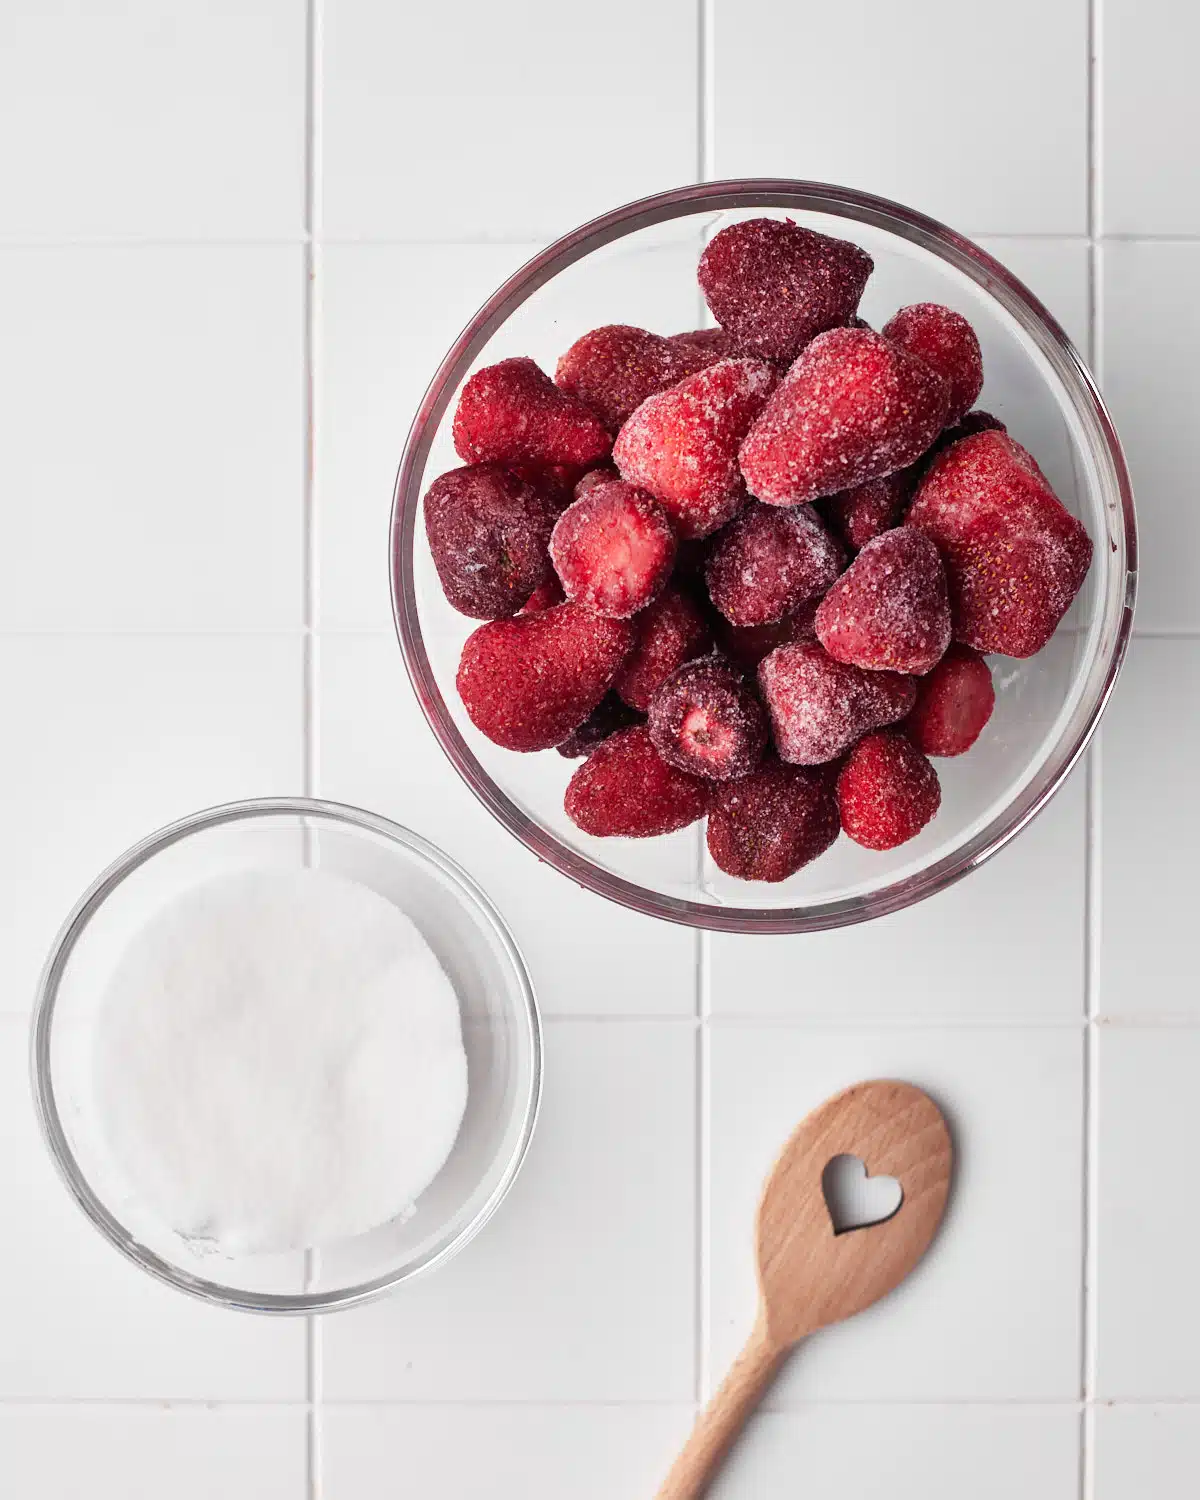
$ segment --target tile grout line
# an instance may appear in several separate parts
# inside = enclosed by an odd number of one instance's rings
[[[322,0],[306,0],[306,122],[304,149],[304,335],[306,456],[303,504],[304,513],[303,598],[304,642],[304,795],[313,797],[319,780],[318,742],[319,644],[315,633],[318,618],[317,513],[319,298],[320,247],[316,244],[320,220]],[[323,1487],[321,1401],[323,1392],[322,1327],[319,1318],[311,1314],[305,1319],[305,1463],[308,1500],[319,1500]],[[311,1288],[319,1272],[319,1255],[309,1250],[305,1255],[306,1286]]]

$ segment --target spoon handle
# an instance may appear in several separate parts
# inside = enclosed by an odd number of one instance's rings
[[[785,1353],[770,1338],[764,1319],[760,1317],[744,1347],[693,1429],[658,1493],[657,1500],[696,1500],[705,1493],[721,1463],[777,1371]]]

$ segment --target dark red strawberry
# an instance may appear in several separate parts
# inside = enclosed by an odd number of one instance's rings
[[[630,325],[606,325],[581,336],[558,362],[555,378],[557,386],[590,407],[614,434],[646,397],[666,389],[720,356]]]
[[[955,423],[969,410],[981,391],[984,377],[982,355],[978,339],[971,325],[962,315],[943,305],[934,303],[918,303],[900,309],[883,327],[882,334],[921,359],[946,380],[950,390],[950,402],[946,420]]]
[[[650,701],[649,720],[650,739],[661,756],[672,765],[708,779],[725,780],[746,775],[760,762],[768,740],[767,714],[751,685],[723,659],[711,656],[685,663],[661,684]]]
[[[928,472],[907,515],[907,524],[924,531],[939,548],[947,569],[954,639],[979,651],[1026,658],[1040,650],[1050,638],[1084,581],[1092,558],[1092,542],[1082,524],[1060,502],[1031,456],[1004,432],[990,430],[966,437],[941,454]]]
[[[708,363],[724,358],[737,357],[739,352],[733,339],[724,329],[718,327],[686,331],[669,336],[671,343],[691,352]]]
[[[745,500],[737,458],[739,445],[773,388],[777,377],[771,366],[757,359],[722,360],[642,403],[619,432],[612,455],[624,479],[647,490],[665,507],[682,538],[707,536],[733,517]]]
[[[815,769],[785,765],[771,757],[750,775],[718,785],[712,794],[707,827],[707,848],[720,869],[741,880],[777,882],[787,879],[830,847],[841,832],[837,806],[830,780]]]
[[[601,743],[619,730],[644,722],[644,716],[627,706],[613,691],[609,691],[584,722],[571,732],[563,742],[556,747],[559,755],[569,759],[576,759],[588,755]]]
[[[564,804],[567,815],[585,833],[603,837],[651,837],[673,832],[701,819],[708,807],[708,783],[668,764],[656,753],[645,726],[639,725],[621,731],[603,741],[574,773],[566,789]]]
[[[568,598],[606,615],[625,619],[643,608],[661,591],[670,576],[676,553],[676,537],[664,512],[647,493],[619,480],[594,487],[561,514],[554,526],[550,541],[551,558]]]
[[[714,236],[701,257],[697,276],[709,307],[723,329],[733,337],[740,352],[789,362],[817,334],[848,322],[853,317],[874,263],[857,245],[802,228],[789,220],[758,218],[730,225]]]
[[[819,644],[801,642],[780,646],[763,660],[757,676],[771,722],[775,746],[781,759],[793,764],[818,765],[838,757],[870,730],[899,721],[911,710],[916,698],[916,679],[887,671],[868,671],[834,660]]]
[[[512,358],[477,371],[463,387],[452,424],[455,450],[466,463],[494,461],[505,464],[568,465],[586,468],[607,456],[612,440],[599,418],[580,402],[560,391],[531,358]]]
[[[933,819],[940,804],[940,788],[937,775],[929,760],[901,732],[870,733],[853,748],[837,778],[837,795],[842,828],[852,840],[867,848],[881,851],[896,847],[910,840]]]
[[[919,684],[916,705],[903,723],[904,732],[925,755],[944,757],[960,755],[973,745],[991,716],[996,699],[990,671],[984,658],[968,647],[953,643],[941,660]]]
[[[945,571],[938,550],[924,534],[906,525],[885,532],[867,544],[826,595],[815,616],[816,635],[831,657],[865,668],[921,675],[933,669],[950,642],[951,623]]]
[[[870,330],[839,328],[816,337],[799,357],[754,424],[740,450],[741,468],[751,494],[768,503],[793,506],[888,475],[911,464],[928,448],[945,423],[949,397],[945,381],[921,360]]]
[[[556,514],[553,504],[531,486],[494,464],[481,464],[452,470],[435,480],[424,497],[425,524],[430,551],[448,601],[457,611],[477,619],[497,619],[514,615],[551,573],[547,547]]]
[[[614,682],[614,689],[626,704],[642,712],[648,711],[652,696],[660,684],[685,662],[705,654],[712,646],[711,633],[702,613],[692,599],[675,587],[669,587],[633,621],[637,632],[634,643]]]
[[[820,601],[815,598],[779,621],[757,626],[734,626],[723,617],[719,617],[716,631],[717,643],[720,650],[745,671],[754,672],[762,660],[780,645],[798,641],[815,641],[814,616]]]
[[[754,626],[774,623],[829,590],[845,563],[845,554],[810,506],[785,509],[752,504],[714,540],[705,572],[712,604],[735,626]]]
[[[474,725],[493,742],[511,750],[532,751],[553,748],[586,719],[605,694],[632,643],[634,631],[629,621],[606,618],[570,602],[547,610],[481,625],[465,642],[457,676],[458,692]]]

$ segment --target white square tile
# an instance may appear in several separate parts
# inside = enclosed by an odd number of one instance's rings
[[[328,1407],[322,1416],[323,1494],[326,1500],[394,1500],[401,1483],[405,1493],[423,1493],[441,1500],[476,1500],[486,1495],[536,1500],[612,1500],[618,1496],[653,1495],[692,1422],[687,1407],[657,1406],[544,1407],[514,1404],[486,1407],[459,1404],[454,1406]]]
[[[715,1015],[891,1020],[913,1018],[958,1020],[1069,1021],[1082,1018],[1084,974],[1085,781],[1081,770],[1073,775],[1035,822],[988,863],[947,890],[896,914],[847,928],[787,937],[743,937],[714,933],[709,939],[709,997]]]
[[[396,473],[407,432],[424,391],[451,344],[482,303],[537,247],[529,245],[330,246],[319,251],[321,343],[318,425],[319,605],[322,626],[391,626],[391,608],[388,587],[388,521]]]
[[[454,1262],[375,1305],[330,1319],[324,1326],[324,1391],[329,1400],[691,1401],[694,1389],[695,1305],[695,1036],[687,1023],[556,1023],[548,1027],[545,1095],[538,1131],[521,1175],[496,1219]]]
[[[10,731],[0,739],[0,805],[9,855],[0,868],[0,951],[4,952],[0,1010],[27,1015],[43,959],[59,925],[88,883],[129,845],[162,824],[204,806],[248,796],[298,792],[301,788],[302,672],[300,637],[168,636],[100,635],[0,636],[0,670]]]
[[[947,1218],[927,1257],[891,1297],[843,1325],[818,1334],[798,1350],[768,1399],[775,1408],[809,1400],[910,1401],[1069,1400],[1078,1396],[1080,1382],[1082,1039],[1075,1029],[841,1031],[716,1023],[711,1036],[710,1377],[717,1382],[743,1342],[754,1318],[753,1222],[760,1186],[787,1137],[808,1111],[845,1085],[872,1077],[900,1077],[927,1089],[947,1113],[956,1146],[955,1175]]]
[[[1140,628],[1200,628],[1200,441],[1195,416],[1200,397],[1200,366],[1195,355],[1200,339],[1200,302],[1194,292],[1200,276],[1200,244],[1109,242],[1102,248],[1102,370],[1104,390],[1129,460],[1138,514],[1140,583],[1136,622]]]
[[[269,1320],[212,1308],[155,1281],[124,1258],[91,1227],[58,1178],[37,1130],[27,1079],[27,1027],[15,1018],[0,1018],[0,1199],[5,1205],[6,1232],[0,1242],[0,1401],[84,1399],[301,1400],[306,1387],[303,1320]]]
[[[204,3],[164,8],[154,0],[46,5],[42,0],[12,0],[5,6],[5,45],[0,51],[0,135],[7,141],[0,235],[12,238],[155,236],[205,238],[295,235],[303,229],[306,23],[304,7],[289,0],[247,0],[240,4]]]
[[[306,1500],[305,1411],[266,1407],[178,1408],[98,1405],[94,1406],[0,1406],[0,1492],[19,1500],[76,1500],[85,1495],[136,1500],[208,1500],[218,1494],[225,1500]]]
[[[1102,1400],[1200,1398],[1200,1287],[1197,1283],[1195,1248],[1200,1231],[1200,1207],[1194,1189],[1195,1149],[1200,1133],[1200,1030],[1103,1027],[1099,1033],[1099,1133],[1097,1208],[1098,1279],[1097,1390]]]
[[[280,626],[301,622],[304,436],[302,256],[299,248],[137,248],[0,250],[0,401],[6,417],[0,472],[9,511],[8,536],[0,557],[0,628]]]
[[[376,809],[423,834],[461,862],[496,901],[526,955],[543,1012],[550,1014],[617,1015],[691,1015],[695,1010],[697,937],[685,928],[636,915],[582,889],[531,854],[495,822],[463,784],[433,737],[409,684],[394,635],[328,636],[321,638],[319,654],[319,788],[321,795]],[[564,780],[572,764],[549,752],[537,757],[510,756],[515,774]]]
[[[1194,60],[1200,45],[1200,13],[1193,6],[1177,6],[1170,0],[1100,0],[1099,68],[1101,219],[1105,234],[1200,233],[1200,165],[1193,145],[1200,134],[1200,109],[1195,84]]]
[[[1200,752],[1200,640],[1135,638],[1103,723],[1101,759],[1101,919],[1100,1007],[1103,1014],[1139,1018],[1176,1015],[1200,1021],[1194,937],[1194,876],[1190,856],[1200,838],[1200,811],[1195,794],[1195,768]]]
[[[754,1419],[712,1492],[712,1500],[737,1500],[741,1497],[802,1494],[819,1500],[959,1500],[968,1495],[974,1500],[1074,1500],[1078,1486],[1079,1416],[1072,1410],[1013,1406],[1007,1408],[855,1405],[817,1406],[786,1414],[767,1412]]]
[[[1192,1500],[1196,1492],[1196,1477],[1200,1467],[1200,1409],[1177,1406],[1157,1407],[1152,1406],[1120,1407],[1102,1406],[1095,1415],[1095,1500]]]
[[[1015,0],[987,25],[952,0],[925,0],[919,11],[884,0],[848,6],[783,7],[766,0],[717,7],[715,50],[715,177],[772,176],[815,179],[880,193],[941,219],[964,232],[1079,234],[1086,226],[1087,0],[1066,0],[1049,7],[1036,0]]]
[[[648,7],[635,0],[612,0],[602,15],[549,0],[524,0],[502,7],[481,3],[457,7],[382,7],[367,0],[343,0],[325,13],[323,80],[324,180],[323,229],[331,235],[376,235],[429,240],[552,237],[604,210],[645,194],[693,180],[696,170],[697,17],[693,0],[663,0]]]
[[[1089,246],[1082,240],[1022,238],[1009,236],[996,238],[984,236],[979,239],[979,244],[1017,276],[1041,300],[1060,323],[1085,359],[1089,357]]]

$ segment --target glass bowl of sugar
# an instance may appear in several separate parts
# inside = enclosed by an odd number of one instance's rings
[[[145,838],[96,879],[65,921],[42,973],[31,1032],[35,1101],[44,1137],[67,1188],[95,1227],[128,1258],[164,1282],[218,1305],[278,1315],[326,1312],[363,1303],[449,1259],[481,1229],[509,1191],[532,1137],[541,1089],[542,1049],[536,1001],[524,962],[500,914],[466,873],[426,840],[370,812],[307,798],[247,801],[202,811]]]

